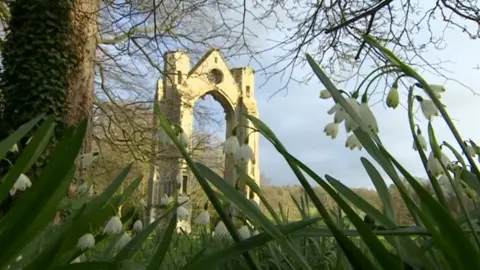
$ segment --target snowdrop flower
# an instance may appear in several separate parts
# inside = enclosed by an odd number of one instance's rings
[[[19,152],[19,151],[17,143],[15,143],[11,148],[9,151],[15,153]]]
[[[438,116],[440,114],[439,113],[438,109],[432,100],[424,99],[421,97],[420,96],[416,96],[416,98],[420,103],[421,108],[422,112],[427,120],[431,121],[434,116]]]
[[[426,140],[422,134],[420,130],[421,129],[417,129],[417,138],[419,142],[420,146],[423,150],[427,150],[427,144]],[[417,146],[414,140],[413,144],[413,148],[415,151],[419,151],[418,150]]]
[[[115,216],[113,216],[107,223],[104,228],[103,233],[108,235],[120,233],[122,230],[123,226],[122,222],[119,217]]]
[[[445,87],[442,85],[433,84],[429,84],[429,86],[434,93],[436,94],[437,98],[441,99],[441,94],[446,91]]]
[[[95,194],[94,187],[95,186],[91,185],[88,191],[88,196],[91,197]]]
[[[239,148],[239,142],[237,137],[238,136],[232,135],[224,142],[223,147],[223,153],[226,155],[235,155]]]
[[[22,255],[19,255],[16,259],[15,261],[18,262],[23,259]]]
[[[327,99],[331,98],[331,94],[327,89],[323,89],[325,90],[320,91],[320,98],[323,99]]]
[[[223,221],[219,221],[215,227],[214,232],[214,236],[217,238],[221,238],[230,236],[230,235]]]
[[[83,167],[84,168],[88,167],[96,160],[99,155],[99,153],[97,152],[89,152],[91,153],[87,153],[80,155],[80,160]]]
[[[189,216],[189,212],[185,207],[181,206],[180,205],[177,209],[177,216],[179,220],[187,220]]]
[[[354,133],[352,133],[347,139],[345,146],[351,150],[358,148],[360,151],[363,147],[362,145]]]
[[[235,158],[237,163],[242,164],[244,165],[248,163],[249,160],[251,160],[254,165],[255,161],[255,157],[254,153],[252,149],[248,144],[249,143],[246,143],[241,146],[240,146],[235,154]]]
[[[187,136],[183,131],[184,130],[181,130],[178,136],[178,139],[180,143],[183,147],[187,148],[189,144],[189,140]]]
[[[94,247],[95,243],[95,239],[92,233],[87,233],[82,236],[82,237],[81,236],[77,242],[77,248],[79,248],[81,250],[85,250]]]
[[[375,117],[373,113],[367,103],[365,102],[366,103],[361,103],[359,106],[359,115],[363,120],[367,126],[372,132],[377,133],[379,132],[378,127],[378,125]]]
[[[327,113],[330,115],[334,114],[334,123],[340,123],[345,119],[346,115],[347,115],[342,106],[338,103],[336,103]]]
[[[141,200],[140,198],[139,204],[143,207],[147,207],[147,205],[146,201],[142,198]]]
[[[80,256],[74,259],[74,260],[70,262],[70,264],[74,264],[82,262],[81,261]]]
[[[398,85],[395,83],[390,90],[387,96],[387,98],[386,103],[387,107],[395,109],[399,104],[399,96]]]
[[[345,126],[347,133],[348,133],[354,130],[358,127],[358,125],[349,114],[345,111]],[[360,116],[360,110],[359,105],[356,99],[352,98],[348,98],[347,101],[349,104],[353,109],[356,114]]]
[[[325,126],[324,131],[325,132],[327,136],[331,136],[332,139],[335,139],[338,134],[339,129],[338,128],[338,124],[333,122],[334,123],[330,123]]]
[[[119,240],[117,242],[115,246],[116,249],[121,249],[127,245],[131,240],[131,238],[126,232],[124,233],[123,233]]]
[[[246,225],[242,225],[244,226],[240,227],[238,231],[241,238],[241,239],[245,239],[250,238],[251,234],[249,229]]]
[[[473,146],[473,145],[467,143],[467,140],[466,142],[465,140],[464,145],[466,149],[467,154],[472,157],[475,157],[476,156],[476,152]]]
[[[142,231],[143,229],[143,224],[141,220],[136,220],[133,225],[133,231],[138,232]]]
[[[173,200],[173,199],[166,194],[164,194],[161,199],[160,201],[160,205],[163,206],[169,205]]]
[[[259,234],[259,231],[258,230],[254,230],[252,234],[252,236],[255,236]]]
[[[427,162],[427,169],[436,177],[445,173],[441,165],[442,163],[447,169],[451,161],[448,158],[442,151],[441,154],[440,160],[435,157],[433,151],[431,151]]]
[[[19,176],[14,184],[14,185],[10,191],[10,195],[13,196],[16,192],[17,190],[24,191],[28,188],[31,187],[32,184],[30,180],[26,175],[22,173]]]
[[[203,210],[197,217],[194,221],[195,224],[198,225],[208,225],[210,221],[210,217],[208,211],[209,210]]]

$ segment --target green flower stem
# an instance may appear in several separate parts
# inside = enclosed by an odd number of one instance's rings
[[[393,72],[393,70],[388,70],[391,68],[396,68],[396,66],[394,65],[386,65],[375,69],[369,74],[365,77],[365,79],[361,82],[356,91],[357,92],[359,92],[364,84],[368,81],[370,77],[379,71],[382,71],[380,72],[380,76],[381,76],[387,73]],[[379,76],[377,74],[372,80],[374,80]]]
[[[386,74],[395,72],[399,72],[402,70],[396,69],[390,69],[392,70],[388,70],[381,73],[372,78],[368,84],[367,85],[365,89],[365,91],[366,93],[373,83],[379,78],[385,75]]]
[[[436,177],[432,175],[427,165],[428,160],[421,146],[415,131],[415,126],[413,112],[413,104],[414,100],[413,91],[413,87],[410,87],[408,94],[408,105],[407,109],[410,129],[420,157],[423,166],[425,170],[435,192],[440,202],[444,207],[448,207],[448,203],[445,197]]]

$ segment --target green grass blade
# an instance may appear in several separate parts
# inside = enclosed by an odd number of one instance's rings
[[[164,232],[162,240],[156,248],[156,250],[155,254],[151,259],[148,265],[146,270],[156,270],[161,269],[162,263],[169,249],[170,244],[176,227],[177,222],[176,211],[174,211],[165,232]]]
[[[100,261],[95,261],[93,262],[84,262],[66,265],[64,266],[53,268],[53,270],[94,270],[92,269],[99,270],[115,270],[119,269],[118,265],[114,263],[110,262]]]
[[[9,225],[2,233],[0,243],[9,243],[9,249],[0,254],[0,262],[10,262],[24,246],[29,241],[42,231],[45,226],[51,221],[56,212],[56,207],[65,195],[74,173],[74,162],[81,148],[87,125],[87,121],[83,120],[76,131],[73,131],[73,136],[67,136],[61,140],[51,158],[50,162],[41,173],[37,182],[20,198],[15,206],[4,218]]]
[[[43,118],[44,118],[45,114],[41,114],[27,123],[21,126],[14,132],[6,138],[1,141],[0,144],[0,158],[4,158],[5,156],[15,143],[16,143],[22,138],[30,131],[31,131],[34,126]]]
[[[173,208],[172,209],[152,223],[132,239],[123,249],[119,251],[115,259],[118,263],[124,260],[132,258],[148,237],[158,226],[163,220],[166,217],[171,213]]]
[[[54,128],[53,117],[49,117],[41,126],[37,131],[31,141],[27,146],[20,156],[17,160],[14,166],[9,170],[8,174],[4,177],[1,185],[0,186],[0,202],[5,200],[11,188],[21,173],[26,173],[43,152],[53,134]]]
[[[230,259],[238,256],[244,252],[266,244],[266,243],[275,239],[269,234],[265,233],[261,233],[261,234],[254,236],[223,249],[203,258],[199,259],[194,263],[190,264],[183,268],[183,270],[210,269],[215,269]],[[305,227],[313,224],[319,220],[317,219],[310,219],[283,225],[276,225],[277,229],[283,234],[287,235],[301,229]]]
[[[229,185],[225,180],[206,166],[200,163],[196,163],[196,166],[206,178],[227,197],[239,207],[251,218],[261,225],[263,229],[274,237],[295,259],[299,263],[298,267],[304,269],[310,269],[308,264],[298,251],[285,237],[281,232],[277,230],[272,222],[255,206],[242,194],[236,190],[233,186]]]

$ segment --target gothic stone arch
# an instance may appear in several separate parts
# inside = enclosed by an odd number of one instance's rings
[[[254,97],[254,70],[248,67],[230,69],[219,51],[214,49],[208,52],[190,69],[190,56],[182,51],[167,52],[164,56],[165,62],[163,80],[158,81],[156,97],[164,114],[174,123],[179,123],[190,139],[193,129],[193,109],[197,100],[208,94],[212,95],[223,107],[226,115],[226,136],[230,135],[233,128],[237,126],[239,141],[243,142],[247,133],[245,126],[252,124],[241,114],[245,112],[258,117],[257,103]],[[181,181],[180,193],[188,194],[188,183],[194,179],[181,159],[167,159],[160,164],[153,164],[149,181],[149,204],[154,207],[160,204],[160,200],[163,194],[171,195],[177,186],[177,179]],[[249,144],[255,153],[256,164],[249,163],[247,169],[250,176],[259,184],[260,177],[259,164],[259,138],[258,133],[253,133],[249,138]],[[232,184],[236,178],[233,158],[229,157],[225,162],[224,178]],[[258,201],[256,197],[252,197],[253,193],[248,196]]]

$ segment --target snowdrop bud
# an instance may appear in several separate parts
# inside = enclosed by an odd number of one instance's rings
[[[95,239],[92,233],[87,233],[82,236],[82,237],[81,236],[77,242],[77,248],[79,248],[81,250],[89,249],[95,246]]]
[[[421,97],[420,96],[416,96],[416,98],[420,103],[421,108],[422,112],[427,120],[431,121],[434,116],[438,116],[440,114],[439,113],[438,109],[432,100],[424,99]]]
[[[182,131],[181,131],[178,136],[178,139],[180,143],[183,147],[187,148],[189,144],[189,140],[186,134]]]
[[[195,224],[198,225],[208,225],[210,221],[210,217],[208,212],[207,210],[203,210],[197,217],[194,221]]]
[[[19,152],[18,145],[15,143],[11,148],[9,151],[15,153]]]
[[[387,96],[387,98],[386,103],[387,107],[395,109],[399,104],[399,97],[398,84],[396,83],[394,83]]]
[[[108,235],[120,233],[122,230],[123,226],[122,222],[119,217],[113,216],[107,223],[104,228],[103,233]]]
[[[476,152],[472,144],[467,143],[467,141],[464,141],[464,145],[466,149],[467,154],[472,157],[475,157],[476,156]]]
[[[442,151],[440,160],[436,158],[433,152],[434,151],[431,151],[427,162],[427,169],[431,172],[433,176],[437,177],[443,174],[445,174],[445,172],[442,167],[440,162],[442,162],[445,167],[449,167],[450,161],[449,159]]]
[[[121,249],[127,245],[131,240],[131,238],[126,232],[124,233],[123,233],[119,240],[117,242],[115,246],[116,249]]]
[[[430,89],[436,94],[437,98],[441,99],[441,94],[446,91],[445,87],[442,85],[433,84],[429,84]]]
[[[345,146],[351,150],[358,148],[360,151],[363,147],[362,145],[354,133],[352,133],[347,139]]]
[[[18,262],[23,259],[22,255],[19,255],[16,259],[15,261]]]
[[[133,225],[133,231],[138,232],[142,231],[143,229],[143,224],[141,220],[136,220]]]
[[[244,145],[240,146],[235,154],[235,159],[237,163],[244,165],[246,164],[251,160],[254,165],[255,163],[255,156],[253,151],[249,145],[247,144],[242,144]]]
[[[179,206],[177,209],[177,216],[179,220],[188,220],[189,215],[189,211],[184,207],[183,206]]]
[[[238,231],[241,238],[242,239],[246,239],[250,238],[251,234],[249,229],[246,225],[242,225],[244,226],[240,227]]]
[[[87,153],[80,155],[80,161],[83,167],[84,168],[88,167],[96,160],[99,155],[99,153],[97,152],[89,152],[91,153]]]
[[[259,234],[259,231],[258,230],[254,230],[252,234],[252,236],[255,236]]]
[[[160,201],[160,205],[162,206],[166,206],[170,204],[173,200],[173,199],[166,194],[164,194],[161,199]]]
[[[335,139],[337,137],[339,129],[338,128],[338,124],[336,123],[330,123],[325,126],[324,131],[325,132],[327,136],[331,136],[332,139]]]
[[[327,99],[331,98],[331,93],[326,89],[325,89],[321,91],[320,94],[320,98],[323,99]]]
[[[139,204],[143,207],[147,207],[147,204],[145,200],[144,199],[140,199]]]
[[[423,150],[427,150],[428,145],[426,141],[426,140],[422,134],[420,129],[417,129],[417,138],[419,142],[420,146]],[[413,144],[413,148],[415,151],[419,151],[418,150],[417,146],[414,140]]]
[[[219,221],[215,227],[214,232],[214,237],[218,238],[222,238],[230,236],[230,235],[223,221]]]
[[[31,187],[32,184],[30,180],[24,173],[20,174],[13,186],[11,190],[10,189],[10,194],[13,196],[15,194],[17,190],[24,191],[28,188]]]
[[[378,125],[375,117],[373,113],[367,103],[365,102],[366,103],[361,103],[359,106],[359,115],[363,120],[367,126],[372,132],[377,133],[379,132],[378,127]]]
[[[223,153],[226,155],[235,155],[239,148],[240,147],[239,144],[237,136],[233,135],[232,135],[224,142],[223,149]]]

